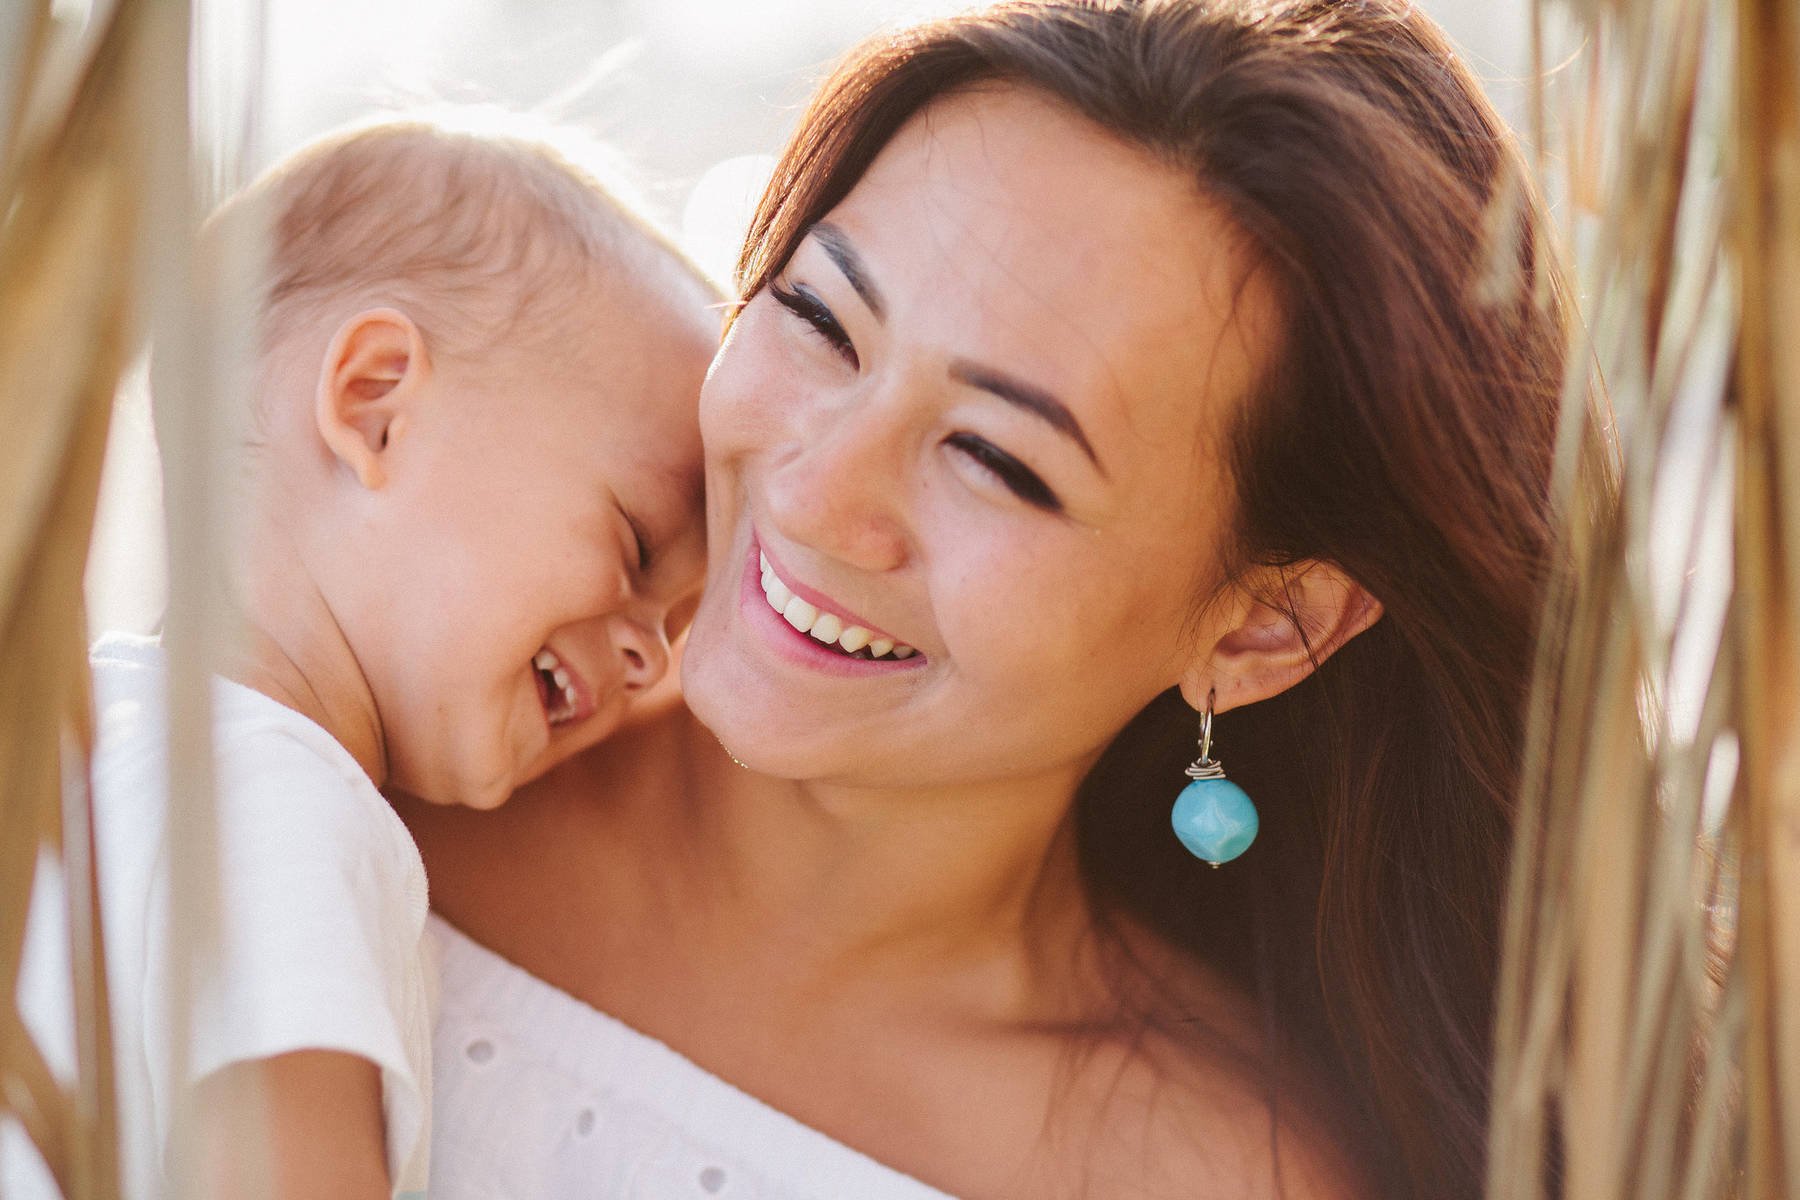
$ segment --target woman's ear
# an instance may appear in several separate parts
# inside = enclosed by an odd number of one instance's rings
[[[1214,710],[1221,712],[1279,694],[1299,682],[1349,640],[1369,627],[1382,615],[1382,604],[1339,568],[1329,563],[1312,562],[1282,569],[1266,588],[1244,593],[1233,624],[1211,645],[1210,653],[1201,652],[1180,683],[1183,696],[1197,711],[1204,706],[1209,691],[1215,691]]]
[[[315,424],[327,448],[370,491],[386,486],[390,448],[405,430],[411,412],[429,376],[429,364],[420,330],[407,315],[389,307],[362,311],[345,321],[332,337],[320,367],[315,402]]]

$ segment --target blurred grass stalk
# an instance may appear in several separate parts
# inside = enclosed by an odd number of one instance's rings
[[[1800,6],[1786,0],[1538,0],[1533,13],[1538,171],[1573,247],[1582,324],[1565,399],[1563,444],[1554,484],[1569,569],[1552,582],[1529,726],[1500,1001],[1489,1200],[1531,1200],[1557,1192],[1584,1200],[1800,1199],[1800,496]]]
[[[84,16],[73,7],[54,14],[49,0],[1,0],[0,83],[11,85],[0,99],[0,408],[8,436],[0,441],[0,868],[0,1114],[18,1118],[68,1200],[113,1200],[120,1186],[105,973],[87,779],[94,724],[87,669],[82,585],[111,410],[121,373],[152,334],[159,431],[165,451],[171,594],[164,641],[170,652],[171,941],[190,959],[182,979],[203,964],[213,927],[210,756],[207,678],[229,627],[220,587],[222,444],[232,424],[219,419],[233,329],[223,338],[208,314],[235,311],[212,298],[244,265],[195,262],[195,173],[189,106],[191,10],[187,0],[97,0]],[[41,853],[61,860],[72,975],[68,1019],[78,1052],[72,1088],[57,1080],[16,1007],[25,933]],[[194,1165],[177,1122],[174,1195],[194,1194]]]
[[[1748,1178],[1753,1196],[1800,1196],[1800,702],[1800,366],[1800,9],[1790,0],[1740,0],[1738,167],[1741,182],[1737,231],[1744,276],[1737,397],[1741,426],[1739,587],[1745,609],[1739,638],[1744,687],[1739,708],[1746,754],[1743,788],[1745,844],[1740,942],[1749,990],[1745,1080]]]
[[[0,447],[0,702],[0,1038],[0,1110],[18,1118],[69,1200],[110,1200],[118,1191],[105,982],[86,788],[64,782],[83,777],[92,734],[81,588],[114,390],[135,342],[138,295],[132,265],[145,232],[138,200],[147,167],[137,113],[146,75],[158,69],[143,45],[144,4],[122,0],[89,48],[58,37],[48,3],[31,3],[22,11],[0,156],[0,394],[8,436]],[[40,852],[60,854],[65,878],[77,1060],[75,1087],[65,1093],[27,1030],[17,1007],[19,972]]]

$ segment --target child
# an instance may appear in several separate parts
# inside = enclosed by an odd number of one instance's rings
[[[162,653],[154,641],[106,638],[93,653],[99,733],[94,779],[129,1195],[158,1190],[171,1122],[191,1117],[200,1136],[199,1178],[213,1194],[374,1197],[422,1191],[428,1162],[431,973],[421,945],[426,889],[418,852],[377,788],[483,809],[604,734],[666,673],[670,638],[696,598],[704,558],[697,393],[716,339],[715,293],[683,259],[584,173],[540,143],[397,122],[343,135],[299,153],[214,220],[220,237],[261,204],[274,220],[246,465],[240,593],[249,631],[245,659],[214,689],[220,939],[181,1003],[169,904]],[[269,1139],[268,1173],[233,1179],[228,1167],[247,1132]],[[167,1078],[171,1045],[186,1045],[186,1070]]]

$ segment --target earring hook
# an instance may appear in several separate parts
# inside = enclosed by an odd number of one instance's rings
[[[1188,777],[1195,780],[1224,778],[1224,772],[1220,764],[1211,757],[1212,728],[1214,711],[1215,690],[1209,689],[1206,707],[1201,717],[1199,745],[1200,751],[1199,757],[1185,770]]]
[[[1210,750],[1216,690],[1209,688],[1206,706],[1201,718],[1200,729],[1200,758],[1202,762],[1210,761]]]

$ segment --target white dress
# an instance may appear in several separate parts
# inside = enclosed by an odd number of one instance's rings
[[[441,967],[441,1007],[436,1035],[431,1195],[436,1200],[921,1200],[948,1200],[945,1194],[833,1140],[719,1079],[669,1048],[553,987],[488,950],[434,915],[427,924]]]

